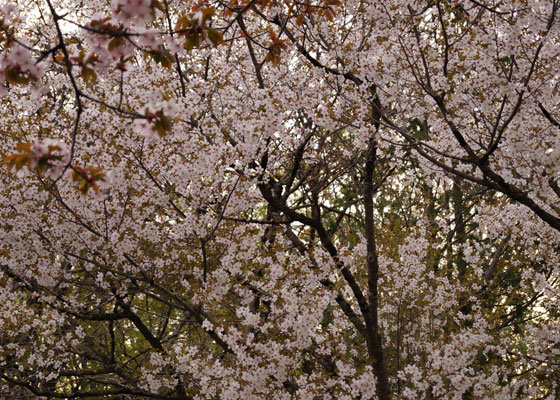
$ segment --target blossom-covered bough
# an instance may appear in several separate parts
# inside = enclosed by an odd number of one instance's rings
[[[560,397],[559,260],[560,216],[559,1],[555,0],[464,1],[272,0],[195,1],[179,0],[13,0],[0,2],[0,159],[0,393],[3,398],[185,399],[553,399]]]

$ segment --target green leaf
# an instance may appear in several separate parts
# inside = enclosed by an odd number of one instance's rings
[[[186,39],[184,46],[187,51],[191,51],[193,49],[198,47],[200,42],[200,40],[199,36],[192,36]]]
[[[208,27],[206,29],[208,37],[214,46],[216,46],[223,41],[223,38],[222,33],[212,28]]]

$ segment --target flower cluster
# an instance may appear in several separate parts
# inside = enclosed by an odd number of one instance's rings
[[[8,165],[9,169],[15,169],[18,176],[21,176],[28,172],[35,170],[39,172],[44,172],[46,177],[54,179],[60,177],[64,170],[68,165],[70,161],[70,152],[66,144],[60,140],[52,139],[44,139],[46,140],[32,142],[21,144],[16,147],[16,153],[6,157],[2,162]]]

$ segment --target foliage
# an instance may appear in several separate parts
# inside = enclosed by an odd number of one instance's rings
[[[558,71],[560,67],[559,2],[530,0],[490,1],[236,0],[198,2],[187,0],[14,0],[0,3],[0,158],[0,394],[6,398],[183,399],[560,399],[559,251],[560,225]]]

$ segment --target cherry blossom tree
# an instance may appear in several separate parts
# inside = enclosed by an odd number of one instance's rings
[[[188,1],[184,0],[12,0],[0,2],[0,156],[3,161],[0,177],[0,392],[4,398],[189,399],[560,399],[560,262],[559,111],[560,29],[558,0],[463,1],[277,0]]]

